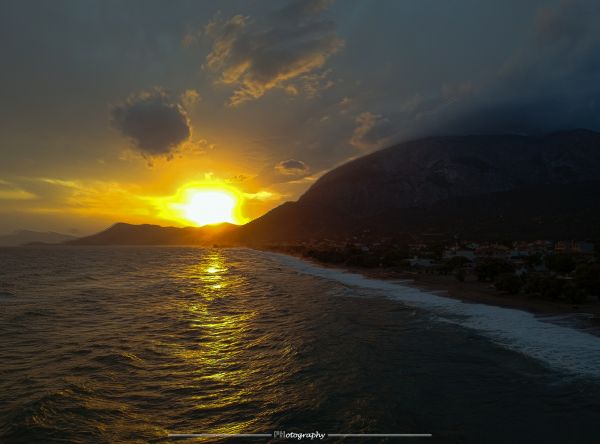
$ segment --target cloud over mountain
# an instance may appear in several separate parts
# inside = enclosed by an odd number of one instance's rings
[[[353,146],[363,150],[373,150],[381,148],[390,143],[394,134],[394,128],[388,119],[383,116],[369,112],[363,112],[357,116],[355,120],[356,126],[351,137],[350,142]]]
[[[504,132],[530,134],[574,127],[597,128],[600,123],[600,84],[597,79],[600,74],[600,27],[596,26],[600,18],[600,4],[581,0],[559,0],[538,8],[530,20],[533,31],[532,38],[521,47],[501,66],[496,75],[482,82],[471,91],[456,100],[439,104],[436,113],[432,113],[431,126],[439,133],[487,133]]]

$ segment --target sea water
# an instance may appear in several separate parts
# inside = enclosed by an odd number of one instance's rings
[[[170,434],[199,433],[270,433],[274,431],[336,433],[431,433],[426,442],[475,443],[516,442],[597,443],[600,436],[600,337],[517,310],[467,303],[412,288],[405,283],[376,280],[316,266],[288,256],[245,249],[205,249],[193,247],[30,247],[0,249],[0,442],[171,442]],[[396,442],[396,438],[327,438],[328,442]],[[212,438],[200,442],[266,442],[268,438]]]

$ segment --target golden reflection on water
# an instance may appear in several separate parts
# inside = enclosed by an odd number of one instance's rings
[[[227,411],[256,398],[257,383],[261,378],[261,368],[253,359],[244,359],[243,354],[253,342],[248,336],[250,324],[257,314],[248,306],[235,305],[229,306],[219,302],[234,292],[242,292],[245,281],[243,277],[231,273],[224,255],[217,249],[203,252],[197,264],[189,267],[179,274],[178,278],[191,282],[193,296],[183,308],[190,327],[198,332],[197,341],[192,348],[183,344],[174,344],[176,357],[195,369],[193,379],[189,383],[194,386],[196,394],[190,397],[190,407],[199,414],[206,410],[206,421],[210,423],[215,410]],[[258,416],[249,420],[236,419],[224,424],[223,418],[217,418],[207,431],[203,429],[202,433],[240,433],[249,431],[261,420]]]
[[[202,301],[209,300],[209,301],[222,296],[222,292],[210,290],[224,290],[234,283],[232,278],[229,273],[229,269],[226,264],[226,260],[223,254],[218,250],[210,250],[201,257],[199,263],[192,265],[177,276],[181,279],[192,281],[200,281],[194,288],[195,292],[200,296]]]

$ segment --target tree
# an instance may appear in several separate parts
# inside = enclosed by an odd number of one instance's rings
[[[344,255],[340,252],[336,250],[309,250],[306,255],[324,263],[342,263],[345,259]]]
[[[373,253],[363,252],[359,253],[361,254],[356,254],[348,257],[346,261],[346,265],[363,267],[368,268],[374,268],[379,266],[380,262],[379,257]]]
[[[463,268],[466,264],[470,263],[470,260],[465,257],[461,256],[455,256],[445,261],[445,265],[448,269],[449,271],[453,271],[459,268]]]
[[[536,253],[531,255],[525,256],[524,260],[525,264],[529,267],[534,267],[542,264],[542,257],[541,253]]]
[[[408,253],[406,251],[399,249],[390,249],[385,251],[381,257],[382,266],[387,267],[398,266],[408,257]]]
[[[553,276],[548,276],[550,277],[542,278],[540,288],[540,297],[543,299],[552,300],[556,300],[561,298],[565,284],[565,281],[557,278]]]
[[[454,275],[458,281],[463,282],[465,281],[467,273],[465,268],[459,268],[454,271]]]
[[[575,272],[575,281],[577,288],[582,290],[591,295],[600,297],[600,264],[583,264],[578,266]]]
[[[575,261],[572,255],[568,254],[557,254],[555,255],[547,256],[545,260],[546,265],[548,269],[555,272],[559,274],[566,274],[572,272],[575,268]]]
[[[579,288],[572,284],[568,285],[565,285],[563,291],[563,297],[570,302],[575,304],[582,303],[586,302],[587,298],[587,294],[583,289]]]
[[[521,279],[513,274],[509,273],[505,273],[498,276],[495,282],[495,286],[498,290],[507,292],[510,294],[517,294],[522,289],[523,283]]]
[[[491,258],[487,258],[478,262],[474,270],[477,277],[479,281],[492,281],[499,275],[505,273],[510,273],[514,272],[514,265],[506,261],[499,259]]]

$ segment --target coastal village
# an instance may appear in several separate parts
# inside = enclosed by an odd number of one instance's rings
[[[565,241],[544,240],[528,241],[488,242],[465,241],[437,242],[425,238],[405,245],[387,237],[376,241],[362,242],[356,237],[342,241],[325,239],[318,241],[271,247],[270,249],[300,256],[317,262],[355,270],[371,276],[394,278],[407,278],[425,284],[457,288],[460,295],[471,283],[502,297],[540,300],[571,304],[598,304],[600,293],[600,256],[597,243],[573,240]]]

